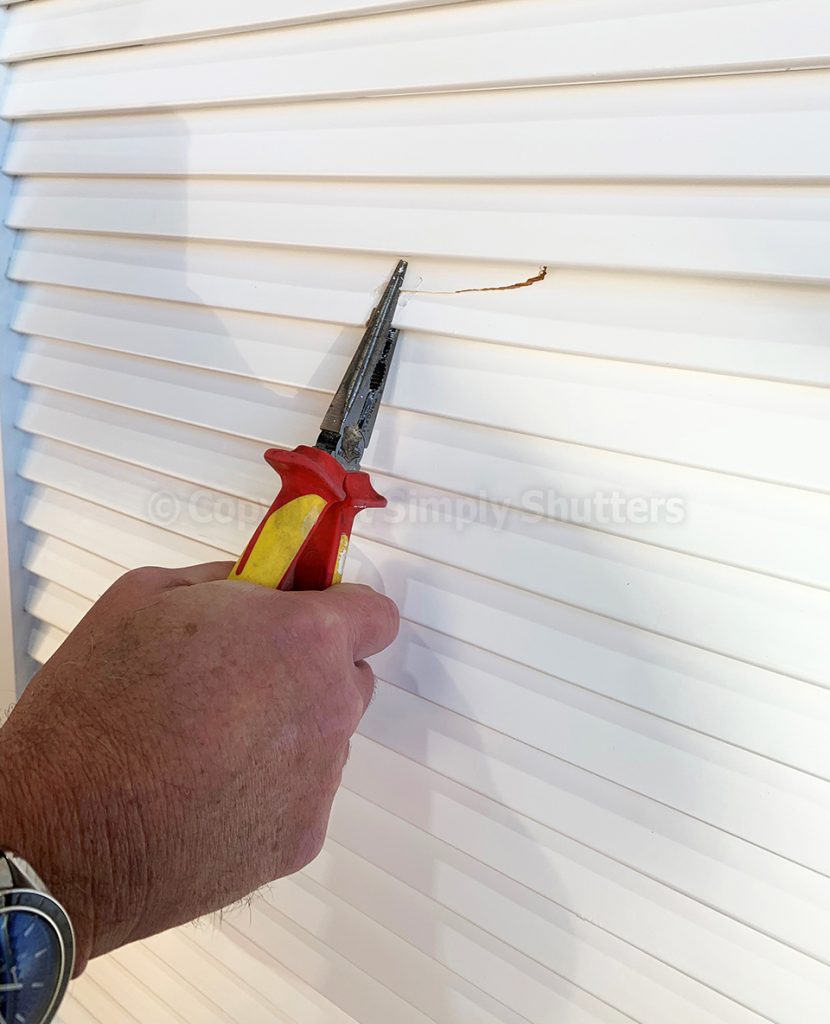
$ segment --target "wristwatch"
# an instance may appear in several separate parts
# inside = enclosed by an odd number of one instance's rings
[[[48,1024],[54,1017],[65,993],[74,968],[75,946],[73,929],[66,911],[51,895],[45,885],[26,862],[11,854],[0,851],[0,1024]]]

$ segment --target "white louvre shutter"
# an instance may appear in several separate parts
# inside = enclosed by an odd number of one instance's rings
[[[308,442],[355,345],[375,291],[401,255],[412,259],[399,367],[367,461],[392,510],[361,521],[351,575],[387,589],[405,615],[400,643],[376,661],[380,693],[358,737],[324,855],[217,928],[183,929],[94,964],[62,1010],[64,1023],[274,1021],[302,1024],[753,1024],[825,1024],[830,1008],[830,707],[828,692],[830,281],[830,10],[824,0],[500,0],[460,3],[236,0],[43,0],[11,6],[2,54],[14,65],[2,110],[16,124],[5,168],[18,179],[8,223],[20,232],[10,274],[23,287],[13,326],[27,338],[17,376],[29,389],[18,423],[31,440],[19,472],[30,487],[33,656],[43,662],[104,588],[128,565],[185,563],[237,554],[276,486],[262,449]],[[600,503],[633,499],[625,516]],[[642,521],[642,498],[662,502]]]

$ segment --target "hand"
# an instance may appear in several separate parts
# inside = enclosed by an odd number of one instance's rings
[[[232,564],[219,563],[178,571],[143,569],[128,573],[104,595],[32,682],[0,733],[0,843],[30,862],[71,915],[78,937],[77,974],[91,957],[222,908],[271,881],[302,869],[320,852],[352,736],[371,699],[375,680],[364,659],[391,644],[400,622],[394,603],[365,587],[341,586],[324,593],[281,593],[226,579]]]

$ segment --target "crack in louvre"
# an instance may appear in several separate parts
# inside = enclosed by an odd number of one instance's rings
[[[514,290],[529,287],[545,280],[548,275],[549,266],[541,266],[537,274],[523,281],[507,285],[476,288],[467,288],[444,291],[432,291],[417,289],[404,289],[402,294],[423,295],[447,295]]]

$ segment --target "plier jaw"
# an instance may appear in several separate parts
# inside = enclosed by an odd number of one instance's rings
[[[359,471],[365,449],[370,442],[395,353],[399,331],[392,326],[409,263],[401,259],[387,286],[380,301],[371,316],[361,343],[323,421],[317,447],[329,453],[349,472]]]

